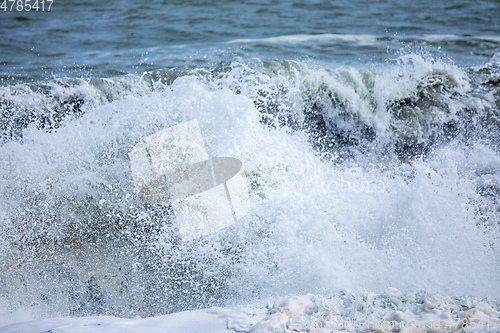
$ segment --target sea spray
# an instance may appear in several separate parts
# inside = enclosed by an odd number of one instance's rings
[[[498,84],[483,82],[498,69],[490,64],[485,75],[480,68],[467,71],[456,66],[417,55],[408,55],[371,69],[316,66],[299,62],[260,61],[223,63],[213,69],[182,72],[172,79],[175,70],[101,81],[49,83],[62,96],[76,96],[84,102],[73,108],[51,91],[33,89],[29,86],[2,87],[3,143],[0,149],[1,284],[0,291],[4,324],[10,322],[8,313],[28,313],[31,318],[76,314],[77,305],[68,301],[77,289],[80,295],[102,295],[89,298],[90,305],[81,307],[81,314],[112,314],[122,316],[147,316],[203,307],[257,303],[290,295],[313,293],[333,294],[345,288],[380,293],[391,287],[405,290],[410,286],[440,294],[500,297],[498,286],[498,214],[497,207],[500,166],[497,137],[490,126],[498,126]],[[197,118],[210,156],[232,156],[243,161],[250,191],[251,211],[242,221],[216,234],[191,242],[181,242],[169,209],[141,203],[135,195],[128,152],[138,142],[157,131]],[[44,114],[51,119],[50,126],[42,126],[38,117],[26,114]],[[67,272],[59,280],[50,277],[57,271]]]

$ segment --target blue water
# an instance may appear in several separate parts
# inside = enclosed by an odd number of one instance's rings
[[[327,297],[342,291],[381,293],[389,289],[452,296],[492,297],[492,304],[500,298],[500,8],[499,0],[469,1],[271,1],[54,1],[50,12],[0,12],[0,292],[0,325],[37,318],[92,315],[147,316],[213,306],[254,306],[292,295],[315,293]],[[242,220],[216,234],[190,242],[182,242],[169,208],[141,203],[135,191],[128,154],[137,143],[160,130],[197,119],[210,156],[237,157],[243,164],[249,187],[251,210]]]
[[[392,1],[246,1],[242,3],[230,1],[96,1],[54,1],[50,12],[0,12],[0,29],[4,32],[0,44],[0,76],[5,80],[12,76],[18,80],[26,81],[65,76],[99,77],[181,66],[210,66],[223,60],[231,61],[235,57],[267,59],[307,60],[331,63],[367,63],[383,61],[402,49],[424,48],[442,57],[449,57],[460,65],[480,64],[491,58],[500,46],[500,5],[497,0],[423,1],[404,0]],[[370,35],[375,41],[368,43],[335,39],[295,43],[274,43],[261,40],[266,38],[298,34],[313,35],[331,34]],[[227,44],[236,39],[254,39],[258,41]]]

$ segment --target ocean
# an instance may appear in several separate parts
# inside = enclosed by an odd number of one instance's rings
[[[96,1],[47,1],[35,11],[33,1],[4,1],[0,7],[0,275],[0,331],[15,332],[15,323],[64,317],[68,333],[89,318],[108,318],[113,324],[132,317],[181,316],[188,310],[218,309],[214,327],[224,321],[228,331],[334,331],[342,323],[366,317],[403,323],[419,320],[447,319],[453,330],[500,332],[500,4],[497,0],[269,1]],[[132,148],[156,132],[194,120],[198,122],[208,155],[234,157],[242,162],[248,189],[249,212],[231,226],[192,240],[182,239],[171,207],[141,201],[135,188],[130,155]],[[203,318],[216,312],[193,312]],[[351,325],[347,331],[367,329]]]

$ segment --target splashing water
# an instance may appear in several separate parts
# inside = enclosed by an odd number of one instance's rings
[[[314,66],[303,62],[247,61],[219,64],[211,69],[161,71],[112,79],[58,79],[42,85],[26,84],[0,88],[1,129],[0,166],[0,325],[16,321],[16,317],[40,318],[49,316],[107,314],[122,316],[148,316],[204,307],[255,304],[289,295],[312,293],[331,295],[343,289],[381,293],[389,288],[426,290],[433,293],[499,298],[499,201],[500,176],[499,67],[498,56],[482,67],[466,69],[422,55],[406,54],[383,66],[368,68]],[[198,240],[182,243],[169,209],[141,203],[135,194],[128,153],[136,143],[159,130],[197,118],[210,156],[233,156],[243,162],[250,191],[251,210],[243,220],[220,232]]]

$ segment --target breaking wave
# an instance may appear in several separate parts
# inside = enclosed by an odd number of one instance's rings
[[[111,314],[121,316],[147,316],[210,306],[253,304],[289,295],[316,293],[330,295],[344,289],[382,292],[391,287],[403,290],[414,288],[444,294],[500,297],[499,283],[500,111],[500,59],[498,55],[482,66],[467,69],[423,54],[405,54],[385,64],[365,68],[320,66],[302,62],[252,60],[218,64],[212,68],[177,68],[107,79],[60,78],[49,82],[0,86],[0,310],[6,324],[27,313],[33,318],[64,315]],[[181,242],[169,209],[141,203],[135,195],[128,153],[138,141],[162,129],[197,118],[211,156],[233,156],[243,162],[250,189],[251,211],[242,221],[219,233],[192,242]]]

